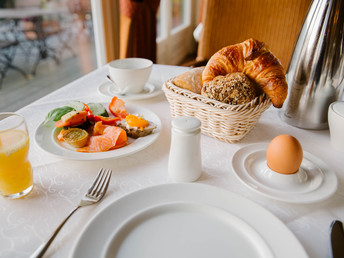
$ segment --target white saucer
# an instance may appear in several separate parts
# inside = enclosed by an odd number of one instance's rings
[[[330,170],[328,166],[321,160],[307,152],[303,150],[303,160],[300,169],[297,173],[289,175],[280,174],[269,169],[266,163],[266,151],[269,144],[254,144],[242,148],[235,153],[232,159],[232,167],[235,174],[242,183],[252,190],[267,197],[282,201],[294,203],[311,203],[321,201],[331,196],[337,190],[337,178],[334,172]]]
[[[119,94],[112,91],[112,84],[109,82],[105,82],[99,86],[98,89],[99,94],[100,94],[106,97],[112,98],[116,96],[124,100],[135,100],[146,99],[154,97],[158,95],[162,92],[161,88],[160,88],[149,82],[145,84],[144,90],[142,93],[130,94],[131,93],[125,94]]]

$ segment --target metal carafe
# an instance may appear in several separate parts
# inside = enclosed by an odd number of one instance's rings
[[[313,0],[308,12],[296,43],[294,49],[287,73],[287,80],[289,87],[289,93],[284,107],[281,111],[281,119],[294,126],[306,129],[324,129],[328,128],[327,117],[328,107],[332,102],[343,98],[344,54],[344,40],[343,36],[344,24],[344,0]]]

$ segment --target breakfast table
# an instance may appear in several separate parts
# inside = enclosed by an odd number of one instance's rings
[[[161,120],[161,128],[159,136],[152,144],[141,150],[123,157],[100,160],[73,160],[55,156],[42,150],[35,141],[36,131],[49,111],[72,100],[107,103],[112,99],[99,93],[99,85],[105,83],[108,70],[107,64],[17,111],[25,117],[30,135],[30,146],[29,159],[33,168],[34,178],[34,187],[31,193],[22,199],[12,200],[0,198],[0,257],[29,257],[52,233],[59,224],[78,203],[101,168],[108,168],[112,170],[112,179],[104,199],[98,204],[83,208],[72,216],[47,251],[46,257],[71,257],[79,238],[90,221],[106,207],[122,197],[141,189],[153,186],[175,184],[168,174],[168,163],[171,139],[171,117],[169,104],[161,88],[165,81],[190,69],[186,67],[154,64],[148,81],[158,87],[159,93],[152,98],[125,100],[125,103],[139,106],[154,112]],[[331,257],[330,244],[330,225],[333,220],[344,220],[344,176],[342,172],[344,165],[343,153],[331,148],[329,130],[306,130],[291,126],[281,120],[280,115],[282,111],[271,106],[264,112],[255,126],[242,140],[236,143],[226,143],[205,135],[201,135],[202,175],[198,180],[190,184],[205,184],[232,192],[259,205],[278,218],[293,234],[303,247],[309,257]],[[262,195],[251,189],[241,182],[234,172],[232,166],[232,157],[239,149],[253,144],[264,143],[268,144],[273,138],[282,134],[290,134],[297,138],[305,151],[322,160],[338,179],[338,186],[336,191],[326,199],[308,203],[298,203],[279,200]],[[281,236],[281,245],[289,246],[288,242]]]

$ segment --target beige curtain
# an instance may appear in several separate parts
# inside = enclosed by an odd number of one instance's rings
[[[203,0],[204,3],[202,15],[203,29],[199,44],[197,56],[197,61],[207,60],[217,51],[223,47],[241,42],[249,38],[255,38],[266,43],[274,54],[278,57],[285,69],[287,69],[293,49],[296,40],[311,1],[312,0]]]
[[[133,57],[140,57],[149,59],[156,63],[156,39],[157,31],[156,33],[157,21],[156,16],[160,1],[161,0],[120,0],[120,58]]]
[[[115,59],[119,59],[119,42],[118,38],[119,30],[119,19],[117,15],[114,15],[114,13],[117,13],[119,9],[119,5],[117,1],[109,0],[102,0],[102,6],[104,29],[105,40],[106,56],[106,61],[109,62]]]

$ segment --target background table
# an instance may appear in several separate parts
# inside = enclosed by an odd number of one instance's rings
[[[63,39],[62,36],[63,31],[68,27],[72,26],[72,24],[62,26],[63,18],[71,16],[66,8],[58,7],[54,8],[12,8],[0,9],[0,20],[4,20],[8,23],[13,23],[11,28],[12,38],[21,43],[26,41],[31,43],[30,44],[29,48],[37,48],[38,52],[30,74],[35,75],[39,62],[43,59],[50,57],[54,59],[57,64],[60,64],[60,55],[57,46],[52,46],[48,42],[48,38],[52,36],[56,36],[61,49],[68,49],[74,56],[74,52],[70,46],[67,39]],[[26,55],[32,55],[32,50],[25,50]],[[49,24],[44,24],[46,18]]]
[[[344,165],[343,153],[337,152],[330,146],[329,130],[320,131],[304,130],[290,126],[279,119],[278,110],[272,107],[264,113],[255,127],[243,140],[235,144],[228,144],[203,135],[201,139],[203,174],[197,182],[217,186],[239,194],[261,205],[274,214],[287,225],[300,241],[310,257],[330,257],[329,226],[333,219],[344,220],[344,176],[342,172]],[[171,119],[168,102],[163,94],[151,99],[135,101],[135,104],[149,109],[157,114],[162,122],[162,129],[158,140],[144,150],[123,158],[103,161],[69,161],[56,158],[42,151],[34,141],[34,132],[49,111],[72,100],[79,100],[87,102],[102,102],[110,100],[98,94],[97,87],[106,81],[107,66],[104,66],[18,111],[26,117],[30,134],[30,159],[33,166],[35,186],[33,192],[24,199],[14,200],[0,199],[0,257],[28,257],[42,242],[46,240],[68,213],[80,200],[101,167],[113,169],[113,177],[107,194],[100,204],[81,209],[68,221],[47,252],[47,257],[68,257],[84,227],[95,215],[111,202],[131,192],[145,187],[172,182],[168,177],[167,170],[170,142]],[[243,146],[260,142],[269,142],[278,134],[291,134],[298,138],[305,150],[325,161],[336,174],[339,182],[338,189],[334,196],[325,201],[312,204],[290,204],[266,198],[255,193],[239,182],[231,168],[231,160],[234,153]],[[162,86],[164,81],[187,70],[185,67],[154,65],[150,79],[152,83]]]

